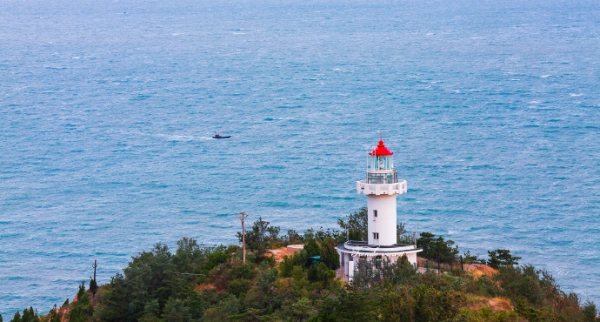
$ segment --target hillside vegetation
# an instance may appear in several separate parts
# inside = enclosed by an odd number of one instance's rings
[[[334,245],[344,240],[347,232],[359,236],[364,214],[362,209],[340,224],[343,230],[310,230],[302,235],[290,230],[286,236],[280,236],[279,228],[259,219],[245,235],[249,250],[246,263],[242,262],[242,252],[240,246],[221,246],[207,247],[190,238],[180,239],[174,252],[162,243],[132,258],[128,266],[108,283],[97,288],[92,280],[91,288],[82,283],[74,301],[52,309],[48,314],[41,316],[31,308],[16,313],[11,322],[45,321],[265,321],[597,321],[595,304],[589,302],[581,304],[576,294],[563,292],[550,275],[529,265],[517,265],[518,258],[501,249],[489,252],[487,262],[466,253],[459,262],[458,248],[454,243],[426,232],[416,242],[425,250],[421,261],[443,269],[421,269],[420,273],[404,257],[396,262],[382,262],[377,269],[367,262],[361,263],[352,283],[342,282],[335,274],[340,262]],[[301,243],[305,245],[303,250],[277,261],[268,251],[289,243]],[[399,240],[411,240],[410,236],[399,235]],[[320,256],[320,261],[314,259],[315,254]]]

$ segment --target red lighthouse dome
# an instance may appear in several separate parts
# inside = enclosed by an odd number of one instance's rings
[[[369,155],[374,156],[392,156],[393,154],[393,152],[388,149],[385,145],[382,139],[381,139],[378,144],[378,145],[373,151],[369,153]]]

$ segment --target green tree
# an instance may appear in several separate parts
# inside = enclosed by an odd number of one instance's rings
[[[287,242],[291,244],[298,243],[296,242],[301,241],[301,239],[302,237],[298,234],[296,230],[292,229],[288,229],[287,234]]]
[[[306,243],[304,247],[304,249],[309,257],[316,256],[320,256],[321,252],[321,250],[318,244],[314,238],[310,238]]]
[[[264,261],[260,266],[259,270],[260,272],[255,281],[254,284],[247,293],[243,300],[246,307],[251,308],[260,309],[268,311],[272,311],[281,305],[280,300],[279,300],[275,291],[275,282],[278,276],[278,272],[276,268],[271,268]]]
[[[276,226],[269,226],[267,229],[268,234],[271,241],[278,241],[279,239],[279,237],[280,227]]]
[[[431,246],[430,246],[434,239],[435,235],[429,232],[422,232],[417,240],[417,247],[421,248],[423,251],[419,255],[425,258],[432,258],[433,256],[433,251],[431,250]]]
[[[31,307],[28,309],[24,309],[22,315],[18,312],[16,312],[12,321],[17,322],[36,322],[40,321],[39,317],[36,311]]]
[[[450,262],[455,260],[459,252],[458,247],[454,245],[454,241],[450,240],[446,240],[441,236],[435,238],[435,235],[429,232],[422,232],[417,240],[417,246],[423,249],[423,251],[420,255],[425,258],[442,262]]]
[[[85,322],[92,317],[93,311],[93,306],[85,289],[85,282],[81,282],[77,296],[77,301],[72,304],[71,311],[69,315],[69,322]]]
[[[179,272],[192,273],[198,267],[206,260],[205,255],[200,248],[196,240],[187,237],[183,237],[183,238],[177,241],[178,248],[172,260],[173,263]]]
[[[417,270],[409,261],[406,255],[401,256],[403,257],[398,258],[396,262],[393,263],[386,259],[383,263],[383,267],[380,269],[381,273],[381,276],[387,284],[398,285],[415,279],[417,274]]]
[[[17,311],[14,315],[12,320],[9,322],[19,322],[23,321],[21,319],[21,315],[19,311]]]
[[[279,227],[270,227],[268,222],[262,220],[262,217],[259,217],[259,220],[253,223],[251,230],[246,231],[245,238],[246,245],[250,251],[254,252],[256,259],[257,263],[261,262],[265,257],[267,251],[271,245],[272,239],[278,235],[279,231]],[[241,243],[242,240],[242,236],[240,232],[238,232],[237,235]]]
[[[157,244],[151,252],[143,252],[134,258],[124,270],[125,276],[117,274],[103,293],[103,304],[102,309],[97,315],[101,320],[116,321],[136,321],[144,315],[144,308],[149,301],[157,300],[160,307],[164,307],[170,297],[175,294],[180,294],[187,291],[190,286],[186,283],[190,275],[183,275],[178,272],[173,262],[174,258],[166,245]]]
[[[163,317],[165,322],[183,322],[190,321],[192,317],[190,313],[190,309],[186,306],[184,301],[179,299],[170,298],[165,305]]]
[[[407,287],[402,287],[398,289],[388,288],[385,289],[379,302],[381,309],[381,319],[384,321],[415,321],[414,310],[415,302],[414,304],[414,299],[409,292],[411,290]]]
[[[584,304],[583,309],[583,313],[585,317],[585,321],[588,321],[593,322],[598,320],[597,316],[598,312],[597,313],[596,305],[592,302],[588,301]],[[1,318],[0,317],[0,322],[1,322]]]
[[[338,224],[343,231],[347,235],[350,240],[360,240],[364,241],[368,240],[368,207],[363,207],[357,212],[355,212],[349,215],[346,220],[338,219]]]
[[[118,273],[111,278],[111,282],[108,284],[103,286],[102,297],[102,305],[99,309],[95,311],[95,315],[102,321],[132,321],[132,319],[128,319],[129,315],[129,309],[128,304],[130,299],[129,294],[130,290],[128,288],[129,285],[122,274]],[[63,308],[69,305],[68,305],[63,304]]]
[[[506,249],[497,249],[492,251],[488,251],[489,258],[486,264],[491,267],[496,268],[510,266],[515,267],[513,266],[518,265],[518,261],[521,257],[511,255],[510,250]]]
[[[405,224],[401,222],[397,224],[397,243],[400,244],[412,244],[414,243],[413,236],[409,234],[405,234],[407,233],[405,226]]]
[[[148,322],[153,321],[159,320],[158,316],[160,316],[161,311],[160,306],[158,302],[159,301],[155,299],[150,301],[149,301],[145,304],[144,309],[143,315],[141,319]]]
[[[482,264],[486,264],[486,260],[485,259],[481,259],[476,255],[472,255],[469,250],[463,254],[463,259],[464,263],[469,264],[478,263]]]
[[[339,297],[339,302],[329,316],[335,316],[335,321],[374,321],[378,319],[378,315],[377,304],[374,298],[366,291],[355,290],[351,290],[348,292],[342,292]]]
[[[98,287],[97,282],[92,278],[90,278],[89,287],[89,289],[93,296],[97,293]]]
[[[321,258],[321,262],[325,264],[329,269],[333,270],[337,270],[340,266],[340,262],[339,253],[336,251],[335,242],[332,237],[326,237],[321,243],[321,248],[320,246],[321,254],[320,252]]]

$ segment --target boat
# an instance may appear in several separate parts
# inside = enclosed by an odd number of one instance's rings
[[[217,133],[211,138],[216,139],[224,139],[231,138],[231,136],[224,136],[220,134]]]

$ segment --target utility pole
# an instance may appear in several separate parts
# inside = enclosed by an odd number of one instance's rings
[[[96,283],[96,274],[97,264],[97,260],[95,260],[93,266],[92,266],[94,269],[94,271],[93,279]]]
[[[416,229],[413,233],[413,241],[415,249],[417,248],[417,242],[416,233]]]
[[[347,241],[349,241],[349,219],[347,215],[346,217],[346,233]]]
[[[97,264],[97,260],[94,260],[94,264],[92,266],[94,270],[94,273],[93,278],[90,282],[90,290],[92,293],[92,298],[94,298],[98,288],[96,280],[96,270],[98,266]]]
[[[246,256],[245,237],[245,217],[247,217],[249,215],[243,212],[240,212],[239,215],[241,216],[242,232],[242,242],[243,260],[244,265],[246,262]]]

